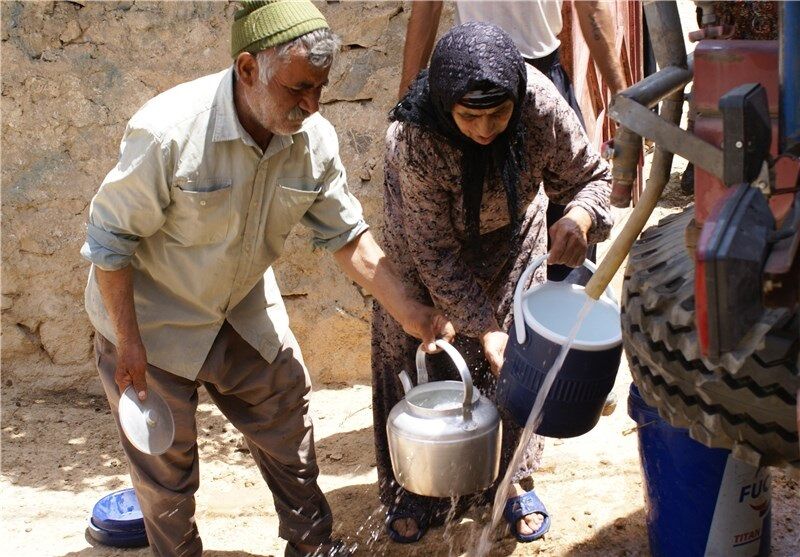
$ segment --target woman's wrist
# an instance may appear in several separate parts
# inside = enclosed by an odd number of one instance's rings
[[[574,206],[564,215],[577,224],[584,234],[588,235],[593,225],[593,219],[591,214],[584,208],[580,206]]]

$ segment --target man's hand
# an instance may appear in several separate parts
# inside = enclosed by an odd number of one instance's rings
[[[455,336],[455,330],[452,324],[441,311],[432,307],[419,304],[417,304],[401,322],[401,324],[406,333],[422,340],[423,350],[429,353],[434,353],[440,350],[435,344],[436,339],[441,338],[451,343]]]
[[[508,335],[498,329],[485,332],[481,335],[480,340],[484,350],[484,355],[489,363],[492,374],[498,377],[504,361],[504,353],[508,339]]]
[[[592,219],[588,212],[580,207],[574,207],[565,215],[549,228],[551,244],[548,260],[548,264],[562,264],[574,268],[582,264],[586,256],[588,245],[588,232],[592,225]]]
[[[146,351],[141,341],[132,341],[130,342],[118,341],[117,354],[117,365],[115,373],[115,381],[119,389],[122,394],[129,385],[133,385],[134,390],[141,401],[145,400],[147,393],[146,376],[147,362]]]
[[[117,365],[115,375],[115,380],[121,393],[131,384],[140,400],[146,400],[146,380],[147,356],[141,337],[136,318],[133,291],[133,271],[131,265],[118,270],[106,271],[99,268],[95,269],[96,280],[105,306],[113,323],[116,335]]]

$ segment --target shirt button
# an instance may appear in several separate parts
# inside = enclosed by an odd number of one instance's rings
[[[200,205],[203,206],[205,206],[207,203],[207,201],[203,200],[201,202],[200,200]]]

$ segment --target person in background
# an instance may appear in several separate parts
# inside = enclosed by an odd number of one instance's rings
[[[576,113],[581,124],[586,127],[570,78],[560,63],[559,54],[560,41],[557,37],[562,28],[562,0],[455,0],[455,22],[480,21],[491,23],[505,30],[512,38],[526,63],[536,68],[551,80]],[[611,3],[607,1],[578,0],[573,3],[582,33],[591,55],[611,94],[615,95],[626,87],[626,79],[615,44],[616,33]],[[402,98],[414,78],[428,63],[439,25],[443,4],[441,0],[418,0],[413,3],[407,29],[398,99]],[[564,206],[551,201],[547,210],[548,228],[564,215]],[[547,277],[551,280],[564,280],[571,270],[566,266],[549,264]],[[592,262],[596,259],[595,250],[593,245],[587,255]]]
[[[497,26],[470,21],[450,29],[436,45],[429,70],[424,70],[390,114],[384,177],[384,248],[397,266],[407,291],[421,304],[433,304],[451,319],[459,334],[454,344],[467,361],[475,386],[492,399],[508,336],[513,294],[518,278],[531,261],[547,251],[546,209],[549,198],[566,206],[566,214],[550,227],[550,259],[573,268],[584,262],[588,245],[606,239],[611,229],[609,168],[590,143],[574,112],[546,76],[525,64],[511,37]],[[385,425],[391,408],[404,396],[397,371],[413,369],[418,342],[384,309],[376,304],[373,311],[372,342],[373,414],[380,499],[387,506],[386,531],[395,542],[408,543],[418,541],[429,527],[444,523],[451,501],[422,497],[403,491],[394,480]],[[520,468],[514,472],[512,495],[507,501],[504,514],[519,542],[539,539],[551,525],[546,509],[533,490],[531,478],[542,452],[542,437],[534,436]],[[522,431],[511,419],[503,419],[500,478],[506,472]],[[431,381],[458,378],[446,355],[430,356],[428,370]],[[534,274],[535,282],[545,281],[543,269]],[[457,511],[475,501],[459,501]],[[492,490],[483,495],[491,502]]]
[[[329,250],[341,268],[379,301],[407,333],[431,348],[436,337],[453,338],[453,328],[441,312],[414,299],[368,230],[359,202],[349,193],[334,128],[318,114],[321,89],[325,84],[338,42],[320,11],[308,0],[248,0],[236,11],[231,40],[232,66],[222,72],[179,85],[150,100],[130,119],[121,144],[119,158],[91,202],[84,256],[92,263],[86,293],[86,310],[96,330],[94,345],[100,378],[119,429],[119,395],[130,386],[142,401],[153,391],[168,403],[175,421],[175,443],[161,456],[140,453],[122,433],[120,438],[143,515],[150,546],[156,556],[200,557],[203,547],[194,517],[199,468],[195,415],[200,385],[243,436],[272,493],[287,556],[346,555],[350,550],[331,541],[332,519],[330,508],[319,486],[311,419],[308,414],[310,380],[297,341],[293,335],[271,266],[283,251],[287,234],[300,221],[313,231],[315,245]]]

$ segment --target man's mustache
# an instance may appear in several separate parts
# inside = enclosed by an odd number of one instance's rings
[[[310,114],[310,113],[302,109],[298,106],[297,106],[287,113],[287,119],[295,121],[301,121],[307,118]]]

